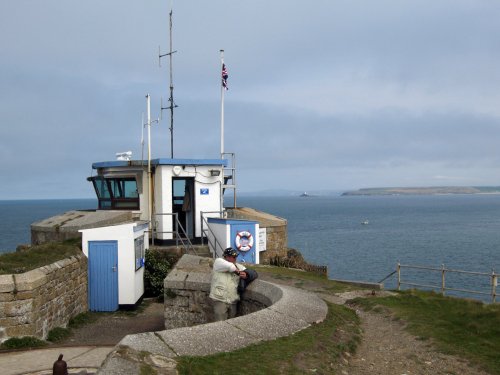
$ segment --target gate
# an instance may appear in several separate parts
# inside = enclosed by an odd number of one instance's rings
[[[90,311],[116,311],[118,307],[118,245],[117,241],[89,241],[88,254],[88,303]]]

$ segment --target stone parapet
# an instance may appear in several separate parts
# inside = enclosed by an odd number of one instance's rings
[[[21,274],[7,275],[0,275],[0,330],[4,333],[0,339],[4,341],[10,337],[33,336],[43,339],[47,337],[48,332],[55,327],[66,326],[70,319],[80,313],[87,311],[87,258],[82,254]]]
[[[243,296],[243,302],[258,304],[257,311],[224,321],[173,328],[163,331],[126,335],[108,356],[102,367],[98,370],[97,374],[113,374],[130,375],[137,374],[142,365],[147,364],[160,374],[175,373],[175,357],[180,356],[202,356],[231,351],[264,341],[290,335],[324,320],[328,310],[326,303],[313,293],[270,283],[257,279],[249,285]],[[210,263],[204,258],[188,255],[184,255],[165,280],[165,287],[173,286],[180,287],[189,285],[186,296],[180,291],[166,290],[165,298],[176,299],[180,297],[190,297],[194,283],[184,282],[194,275],[200,290],[206,292],[210,283]],[[177,310],[182,316],[189,305],[184,298],[180,298],[178,302],[165,302],[165,310]]]
[[[104,211],[69,211],[31,224],[31,244],[36,245],[48,242],[59,242],[74,238],[81,238],[81,234],[79,230],[126,223],[132,222],[137,218],[137,214],[131,211]]]
[[[184,255],[177,263],[167,276],[164,282],[165,326],[168,329],[207,323],[211,319],[212,311],[210,301],[208,297],[210,286],[210,271],[213,261],[212,259],[190,255]]]

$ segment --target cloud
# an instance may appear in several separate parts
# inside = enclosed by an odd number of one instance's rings
[[[175,157],[218,158],[220,147],[220,49],[225,49],[230,89],[226,94],[226,150],[236,152],[240,187],[245,190],[301,184],[301,189],[393,185],[421,185],[441,183],[446,175],[457,184],[496,184],[500,154],[496,145],[500,130],[498,103],[500,43],[499,4],[485,0],[456,0],[409,2],[383,0],[378,2],[318,0],[310,4],[298,1],[240,2],[190,0],[174,3],[173,36],[173,78],[175,102],[174,145]],[[0,4],[0,43],[3,49],[0,64],[0,151],[1,199],[17,197],[66,197],[93,196],[85,179],[89,175],[91,162],[114,159],[115,152],[131,150],[138,159],[141,154],[141,115],[146,112],[145,94],[152,94],[152,118],[160,117],[160,97],[165,104],[169,94],[168,60],[158,67],[158,45],[164,54],[168,49],[168,16],[170,4],[157,0],[141,3],[48,0],[41,3],[30,1],[4,2]],[[151,129],[153,157],[167,157],[170,153],[169,115],[164,111],[162,121]]]

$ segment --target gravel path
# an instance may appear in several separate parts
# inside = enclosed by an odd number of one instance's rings
[[[95,322],[87,324],[80,328],[72,329],[72,335],[63,341],[53,344],[53,346],[71,346],[92,345],[99,346],[116,345],[126,334],[131,334],[164,330],[164,312],[163,303],[149,301],[145,309],[135,314],[119,312],[117,313],[105,313]]]

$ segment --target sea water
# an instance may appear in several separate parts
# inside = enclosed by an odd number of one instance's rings
[[[430,196],[399,196],[267,197],[240,197],[237,206],[249,206],[288,219],[288,246],[299,250],[310,263],[328,266],[329,278],[378,282],[397,269],[397,263],[440,268],[443,264],[450,269],[490,273],[494,270],[500,273],[500,195],[434,195]],[[487,292],[491,290],[491,277],[446,273],[446,286],[459,289],[472,289]],[[419,271],[402,268],[402,281],[441,286],[441,271]],[[397,279],[395,275],[384,282],[387,288],[395,288]]]
[[[0,253],[14,251],[19,244],[29,244],[31,240],[30,224],[72,210],[97,209],[97,199],[68,199],[66,200],[0,200]]]
[[[251,207],[285,218],[288,222],[288,246],[300,251],[309,263],[328,266],[329,278],[377,282],[396,269],[397,263],[426,266],[439,268],[444,264],[446,268],[489,273],[493,270],[500,273],[500,195],[434,195],[430,196],[366,196],[254,197],[244,196],[238,197],[237,205]],[[18,244],[30,242],[30,223],[74,209],[96,209],[97,203],[95,199],[76,200],[0,201],[0,252],[14,251]],[[446,276],[447,286],[490,291],[490,278],[450,274]],[[424,283],[441,284],[441,272],[421,272],[403,269],[403,279]],[[385,283],[388,288],[395,287],[396,277],[392,276]]]

